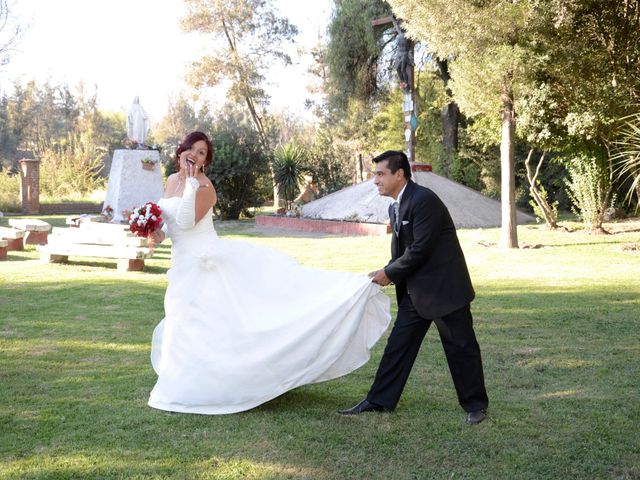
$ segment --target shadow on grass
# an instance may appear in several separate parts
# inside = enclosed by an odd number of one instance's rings
[[[87,267],[104,269],[109,270],[117,270],[118,259],[114,258],[103,258],[74,256],[70,255],[68,261],[59,263],[53,262],[56,264],[66,265],[70,267],[76,266],[81,267]],[[152,257],[145,259],[145,265],[142,272],[147,273],[166,273],[168,268],[155,265],[158,262],[165,262],[171,260],[171,251],[169,246],[162,248],[157,248]],[[20,257],[21,260],[33,260],[33,258],[25,257]],[[127,273],[136,273],[132,271]]]
[[[603,245],[618,245],[622,246],[624,244],[619,240],[613,240],[611,241],[584,242],[560,243],[553,243],[542,245],[541,248],[562,248],[580,246],[586,246],[584,247]]]
[[[13,251],[7,253],[7,258],[3,261],[10,262],[33,260],[34,259],[27,256],[26,256],[18,254],[12,253]]]

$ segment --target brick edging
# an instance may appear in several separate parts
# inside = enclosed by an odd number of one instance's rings
[[[99,214],[102,210],[102,204],[84,203],[55,203],[51,204],[40,204],[39,209],[39,214],[43,215],[64,214]]]
[[[380,235],[386,235],[390,230],[390,226],[386,224],[382,224],[359,222],[348,222],[344,221],[291,217],[268,215],[260,215],[255,217],[256,226],[287,229],[292,230],[310,232],[321,232],[334,234],[351,235],[367,235],[371,236]]]
[[[416,163],[412,163],[411,166],[411,171],[414,172],[431,172],[433,167],[429,164]]]

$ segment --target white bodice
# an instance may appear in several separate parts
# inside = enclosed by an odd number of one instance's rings
[[[209,234],[217,238],[217,234],[213,225],[212,212],[212,208],[206,213],[204,217],[191,228],[187,229],[181,229],[176,222],[176,213],[182,197],[170,197],[161,199],[158,204],[162,210],[162,217],[168,228],[168,236],[170,236],[174,244],[178,243],[183,239],[196,235]]]

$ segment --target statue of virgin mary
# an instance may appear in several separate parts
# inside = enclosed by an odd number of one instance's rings
[[[126,119],[127,135],[130,140],[136,143],[140,146],[144,146],[149,129],[149,120],[147,114],[139,102],[139,97],[136,96],[128,112]]]

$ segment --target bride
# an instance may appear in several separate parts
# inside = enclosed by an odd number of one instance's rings
[[[164,303],[165,317],[153,331],[151,361],[158,378],[147,402],[151,407],[168,411],[204,414],[227,414],[251,409],[298,386],[329,380],[348,374],[368,361],[372,347],[385,331],[390,321],[389,300],[367,275],[327,271],[301,266],[292,258],[275,250],[242,242],[218,238],[212,222],[212,208],[216,202],[216,191],[203,171],[212,162],[213,148],[207,136],[199,131],[187,135],[177,150],[175,159],[180,171],[167,179],[165,197],[160,200],[165,226],[152,235],[153,242],[160,243],[168,236],[172,241],[172,260]]]

